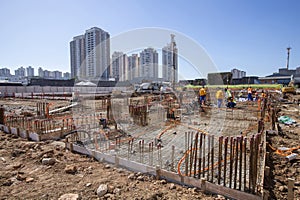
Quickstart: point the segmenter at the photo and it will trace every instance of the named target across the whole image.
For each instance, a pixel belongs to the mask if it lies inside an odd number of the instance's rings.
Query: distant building
[[[84,35],[80,35],[73,38],[73,41],[70,42],[70,52],[71,70],[71,77],[74,78],[80,76],[82,76],[86,74],[85,69],[85,55],[86,57],[85,50],[85,37]],[[79,73],[81,72],[82,74]]]
[[[265,84],[279,84],[288,85],[291,80],[291,77],[296,75],[297,71],[297,69],[293,70],[294,69],[280,68],[279,67],[278,73],[276,72],[271,75],[264,77],[260,77],[259,79],[260,83]]]
[[[178,50],[174,39],[175,35],[171,34],[171,43],[164,47],[163,46],[162,53],[162,76],[166,81],[173,82],[175,77],[175,82],[178,82]]]
[[[118,81],[122,81],[129,80],[128,77],[128,64],[127,55],[122,52],[114,52],[112,55],[111,75],[111,77]]]
[[[0,77],[10,77],[11,76],[10,69],[6,68],[2,68],[1,70],[0,68]]]
[[[83,74],[83,77],[90,78],[94,78],[109,79],[109,72],[108,68],[110,63],[110,35],[106,32],[99,28],[95,27],[92,28],[87,30],[86,29],[85,38],[85,49],[86,53],[85,74]]]
[[[71,79],[71,74],[69,72],[65,72],[64,74],[63,72],[63,78],[66,79]]]
[[[246,72],[235,68],[231,70],[232,76],[233,79],[240,78],[242,78],[246,76]]]
[[[131,80],[135,78],[139,77],[139,58],[138,54],[133,54],[130,56],[128,56],[128,66],[129,76],[129,80]]]
[[[279,84],[288,85],[291,79],[291,76],[287,75],[280,75],[272,74],[274,75],[270,75],[265,77],[259,77],[259,80],[261,84]]]
[[[43,77],[46,78],[50,78],[51,76],[51,72],[47,70],[44,70],[43,73]]]
[[[300,75],[300,67],[297,67],[296,70],[296,74],[299,75]]]
[[[296,70],[288,69],[284,68],[280,68],[279,70],[279,74],[281,75],[285,75],[289,76],[294,75],[296,74]]]
[[[62,79],[62,72],[60,71],[53,71],[51,76],[49,77],[56,79]]]
[[[259,78],[260,77],[254,76],[244,76],[246,77],[238,78],[234,78],[232,79],[232,83],[233,85],[246,84],[258,84],[260,83]]]
[[[25,68],[23,67],[21,67],[16,70],[15,71],[15,76],[20,77],[25,77]]]
[[[40,66],[38,69],[38,76],[42,78],[44,77],[44,71]]]
[[[232,80],[232,73],[230,72],[221,72],[219,73],[208,73],[207,78],[208,76],[208,84],[211,85],[224,85],[231,84]]]
[[[148,49],[144,49],[140,54],[140,67],[139,76],[144,78],[146,79],[148,78],[153,79],[158,79],[158,55],[157,51],[152,48],[146,48]]]
[[[203,78],[198,78],[200,79],[188,80],[179,80],[179,82],[178,82],[180,86],[185,86],[190,84],[191,85],[200,86],[198,85],[202,86],[207,85],[207,79]]]
[[[34,68],[30,66],[29,65],[26,69],[27,75],[27,77],[33,77],[34,75]]]
[[[27,84],[30,86],[54,86],[61,87],[59,86],[69,87],[73,87],[75,83],[75,81],[74,79],[64,80],[48,79],[38,77],[35,77],[31,78],[29,83]]]

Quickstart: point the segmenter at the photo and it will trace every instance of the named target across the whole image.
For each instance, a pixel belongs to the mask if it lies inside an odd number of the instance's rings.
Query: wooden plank
[[[261,200],[262,198],[262,197],[255,195],[251,194],[236,190],[219,185],[217,185],[210,183],[206,181],[205,183],[205,187],[206,191],[208,191],[212,193],[219,194],[229,198],[235,199],[252,200]]]

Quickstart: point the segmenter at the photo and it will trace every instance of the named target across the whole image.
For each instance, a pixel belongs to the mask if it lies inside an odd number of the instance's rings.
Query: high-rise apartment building
[[[64,74],[63,72],[63,78],[66,79],[70,79],[71,78],[71,74],[69,72],[65,72]]]
[[[27,77],[34,77],[34,68],[30,66],[29,65],[26,69]]]
[[[124,60],[125,54],[123,52],[119,52],[115,51],[112,55],[111,73],[111,77],[121,81],[121,79],[124,79],[124,73],[126,73],[126,68],[127,68],[126,64],[127,64]]]
[[[62,72],[60,71],[53,71],[50,73],[50,77],[56,79],[62,79]]]
[[[25,77],[25,68],[23,67],[21,67],[16,70],[15,71],[15,76],[21,77]]]
[[[44,71],[40,66],[38,69],[38,76],[43,78],[44,76]]]
[[[44,70],[43,73],[43,77],[46,78],[51,78],[51,71],[47,70]]]
[[[109,33],[97,27],[93,27],[93,28],[86,30],[85,34],[80,36],[74,37],[70,44],[71,68],[72,77],[76,77],[76,73],[79,79],[92,79],[99,78],[104,80],[108,80],[110,71],[109,69],[110,59],[110,37]]]
[[[79,77],[85,75],[85,37],[84,35],[80,35],[73,38],[73,41],[70,42],[70,50],[71,68],[71,76],[72,78]]]
[[[0,68],[0,77],[10,77],[11,76],[10,69],[6,68],[2,68],[1,70]]]
[[[162,76],[164,80],[172,82],[178,82],[178,50],[176,46],[175,39],[174,40],[175,35],[171,34],[171,43],[164,47],[163,46],[162,53]]]
[[[140,54],[140,65],[139,76],[145,78],[157,79],[158,77],[158,54],[156,50],[152,48],[146,48],[148,49],[144,49]]]
[[[139,58],[138,54],[133,54],[130,56],[128,56],[128,72],[129,80],[131,80],[135,78],[139,77]]]

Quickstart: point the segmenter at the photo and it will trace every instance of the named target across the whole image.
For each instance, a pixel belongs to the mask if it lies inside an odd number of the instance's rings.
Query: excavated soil
[[[35,142],[29,141],[1,132],[0,137],[0,184],[1,188],[0,193],[0,199],[57,199],[61,196],[69,193],[78,194],[81,199],[218,199],[210,195],[206,195],[194,188],[185,187],[168,182],[164,180],[157,180],[153,177],[137,173],[133,173],[121,168],[115,168],[114,166],[96,161],[84,155],[75,154],[65,149],[63,142],[52,141],[42,142]],[[100,184],[106,184],[108,187],[108,192],[103,197],[99,198],[95,192]],[[53,158],[55,163],[42,163],[43,158]]]

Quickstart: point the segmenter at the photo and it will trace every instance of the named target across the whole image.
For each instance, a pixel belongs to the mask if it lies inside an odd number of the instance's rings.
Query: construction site
[[[288,136],[292,140],[299,140],[299,104],[297,95],[292,96],[287,100],[283,101],[279,92],[275,90],[265,90],[267,95],[256,101],[246,101],[244,92],[240,90],[232,90],[232,94],[238,98],[235,108],[228,108],[224,105],[220,108],[216,107],[215,88],[209,88],[207,92],[207,98],[204,105],[200,104],[197,97],[198,91],[191,89],[170,93],[134,95],[127,92],[113,92],[106,94],[95,93],[91,95],[78,92],[58,95],[54,92],[49,94],[33,93],[26,95],[18,95],[1,99],[0,121],[2,131],[33,141],[61,140],[65,142],[65,147],[73,152],[88,155],[101,162],[105,162],[137,172],[152,175],[160,179],[165,179],[171,182],[198,188],[205,192],[222,195],[232,199],[271,199],[283,197],[287,199],[296,199],[300,198],[299,146],[294,143],[290,145],[273,139],[277,136],[284,135],[285,127],[279,126],[278,118],[284,108],[293,113],[292,117],[295,121],[290,126],[294,137]],[[276,155],[282,166],[284,162],[292,164],[295,170],[291,177],[287,177],[278,182],[285,186],[280,192],[280,196],[274,192],[278,183],[274,183]],[[261,96],[263,90],[258,90],[258,95]]]

